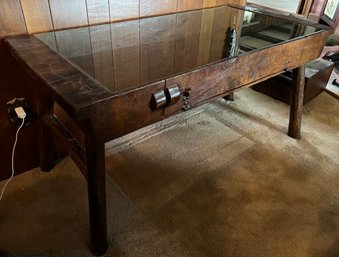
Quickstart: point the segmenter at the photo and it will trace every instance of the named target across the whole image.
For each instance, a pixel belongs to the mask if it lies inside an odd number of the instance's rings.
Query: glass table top
[[[121,22],[36,34],[34,35],[52,49],[113,93],[123,91],[179,74],[205,65],[241,55],[253,51],[264,48],[317,32],[322,29],[311,26],[304,25],[267,15],[227,6],[221,6],[212,8]]]

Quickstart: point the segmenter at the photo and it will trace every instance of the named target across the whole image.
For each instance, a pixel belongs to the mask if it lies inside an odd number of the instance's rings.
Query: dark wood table
[[[300,132],[304,83],[304,64],[318,57],[330,32],[328,28],[311,22],[302,18],[247,6],[246,10],[239,7],[221,6],[212,8],[119,22],[32,35],[10,37],[5,40],[5,47],[19,67],[34,80],[36,89],[40,91],[38,106],[38,114],[40,126],[40,165],[43,172],[53,169],[55,154],[54,137],[62,144],[87,179],[88,187],[90,229],[92,252],[99,255],[104,254],[108,248],[106,214],[105,166],[105,142],[115,139],[143,127],[188,110],[198,105],[226,96],[243,87],[247,87],[277,75],[288,69],[293,69],[293,81],[292,98],[288,135],[294,138],[300,138]],[[83,142],[72,135],[63,125],[52,110],[56,102],[72,119],[84,136]]]

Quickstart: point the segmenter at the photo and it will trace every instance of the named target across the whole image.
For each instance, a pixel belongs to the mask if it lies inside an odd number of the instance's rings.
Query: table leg
[[[293,79],[291,95],[290,110],[290,119],[288,133],[289,136],[296,139],[300,139],[301,137],[301,125],[302,113],[304,93],[305,79],[305,68],[306,67],[302,66],[293,70]]]
[[[89,207],[90,235],[92,253],[96,255],[102,255],[106,252],[108,247],[107,236],[107,228],[106,205],[105,175],[105,154],[104,143],[99,143],[95,142],[92,138],[86,138],[86,148],[87,170],[88,177],[87,180],[88,191]]]
[[[42,171],[47,172],[53,169],[54,165],[55,165],[54,161],[56,154],[56,147],[55,143],[54,138],[47,128],[46,127],[42,122],[42,117],[45,115],[49,115],[53,113],[53,107],[54,103],[50,98],[46,97],[42,97],[43,100],[40,102],[39,125],[39,150],[40,168]]]

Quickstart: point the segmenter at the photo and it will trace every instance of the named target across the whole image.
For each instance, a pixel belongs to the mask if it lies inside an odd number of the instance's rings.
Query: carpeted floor
[[[236,93],[236,101],[232,103],[220,100],[213,104],[205,105],[107,144],[107,196],[110,248],[106,256],[143,257],[193,257],[339,257],[339,101],[326,93],[320,95],[305,106],[301,140],[290,139],[286,134],[289,112],[288,106],[250,89],[245,89]],[[67,157],[49,174],[34,170],[18,176],[11,182],[0,205],[0,250],[0,256],[77,256],[81,257],[92,256],[88,250],[88,228],[86,183],[72,161]]]

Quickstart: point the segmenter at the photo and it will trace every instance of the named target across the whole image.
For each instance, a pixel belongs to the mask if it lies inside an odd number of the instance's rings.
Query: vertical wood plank
[[[22,34],[27,33],[26,25],[25,22],[21,6],[19,0],[1,0],[0,3],[0,38],[11,35]]]
[[[244,6],[246,4],[246,0],[216,0],[216,5],[234,4]]]
[[[198,65],[203,65],[208,63],[209,61],[209,57],[212,40],[213,24],[214,24],[215,10],[209,9],[207,10],[203,10],[202,17],[201,29],[199,43],[198,61]]]
[[[113,56],[114,68],[115,86],[116,90],[122,90],[122,89],[138,85],[140,81],[140,49],[139,44],[140,40],[139,35],[139,21],[131,21],[127,22],[121,23],[116,23],[112,24],[112,40]]]
[[[221,5],[228,4],[233,1],[231,0],[216,0],[216,4],[217,6]]]
[[[175,43],[175,51],[174,72],[182,72],[190,69],[196,66],[197,64],[199,48],[200,31],[201,23],[202,11],[193,11],[195,12],[177,14],[176,34]]]
[[[88,20],[89,24],[94,24],[108,22],[110,19],[109,9],[109,5],[108,0],[87,0],[87,4]]]
[[[92,54],[94,74],[94,78],[101,84],[110,90],[114,90],[114,85],[113,62],[113,52],[111,47],[112,45],[111,32],[111,28],[110,24],[104,24],[106,25],[101,25],[90,27],[90,33],[92,50]]]
[[[159,14],[169,13],[173,13],[177,11],[177,0],[140,0],[140,16],[147,16]]]
[[[174,49],[175,43],[174,41],[175,35],[176,15],[170,15],[168,16],[163,16],[156,18],[140,20],[141,60],[141,82],[144,82],[156,80],[163,78],[173,72],[174,56]]]
[[[21,3],[26,23],[28,32],[30,34],[38,32],[49,31],[53,30],[53,25],[48,0],[21,0]]]
[[[211,7],[215,6],[216,4],[216,0],[204,0],[203,6],[204,8]]]
[[[112,21],[126,19],[132,18],[139,17],[139,0],[130,0],[126,1],[116,0],[110,0],[110,11],[111,19]]]
[[[178,6],[177,11],[185,11],[190,10],[203,8],[204,4],[204,0],[177,0],[178,2]]]
[[[75,27],[83,25],[88,25],[87,10],[86,4],[86,0],[71,0],[73,1],[65,0],[50,0],[50,6],[55,30],[56,29]]]

